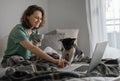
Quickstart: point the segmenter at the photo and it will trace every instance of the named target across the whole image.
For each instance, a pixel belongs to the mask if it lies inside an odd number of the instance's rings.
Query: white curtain
[[[93,51],[97,42],[105,41],[107,37],[106,38],[107,34],[106,36],[105,22],[104,24],[105,19],[103,15],[104,15],[104,8],[105,10],[104,6],[103,2],[104,4],[104,0],[86,0],[86,5],[87,19],[89,33],[90,41],[90,54],[92,54]],[[91,56],[93,55],[89,55]]]

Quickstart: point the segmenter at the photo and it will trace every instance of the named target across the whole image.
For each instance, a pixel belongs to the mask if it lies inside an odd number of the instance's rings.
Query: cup
[[[44,34],[34,34],[32,37],[32,39],[38,41],[38,42],[43,39],[44,39]]]

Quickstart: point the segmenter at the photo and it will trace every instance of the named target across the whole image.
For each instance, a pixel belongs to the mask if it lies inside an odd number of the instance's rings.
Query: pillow
[[[0,58],[2,58],[6,49],[7,45],[8,36],[5,36],[1,38],[0,41]]]
[[[44,38],[42,42],[42,45],[39,47],[44,50],[46,47],[50,47],[57,51],[60,51],[61,50],[61,46],[62,44],[59,40],[64,38],[64,34],[45,34]]]
[[[47,35],[52,34],[57,34],[56,30],[52,30],[54,31],[48,31],[50,32],[46,33]]]
[[[64,34],[64,38],[76,38],[75,42],[77,45],[77,41],[79,30],[80,29],[58,29],[54,30],[50,32],[46,33],[49,34],[56,34],[54,33],[60,34]]]
[[[56,32],[59,33],[64,33],[64,35],[65,33],[64,38],[77,38],[78,37],[79,29],[56,29]]]

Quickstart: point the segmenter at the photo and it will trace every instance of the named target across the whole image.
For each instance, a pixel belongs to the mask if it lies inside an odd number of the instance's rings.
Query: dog
[[[76,38],[63,38],[65,39],[60,39],[61,43],[62,41],[62,46],[63,44],[61,51],[62,49],[62,58],[66,60],[71,63],[74,62],[80,61],[84,56],[84,55],[83,51],[80,50],[75,43]]]

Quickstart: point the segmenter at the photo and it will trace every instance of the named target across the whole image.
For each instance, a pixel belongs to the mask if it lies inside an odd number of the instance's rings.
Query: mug
[[[38,42],[43,39],[44,39],[44,34],[34,34],[33,36],[32,34],[32,39],[38,41]]]

